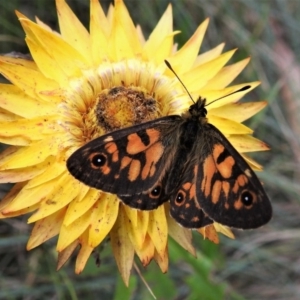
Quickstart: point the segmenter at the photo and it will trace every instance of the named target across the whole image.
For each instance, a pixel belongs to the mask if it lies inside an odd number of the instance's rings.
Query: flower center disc
[[[103,127],[107,132],[130,126],[152,120],[160,116],[158,107],[157,106],[157,102],[144,88],[118,86],[108,90],[109,89],[104,90],[98,95],[97,104],[95,112],[99,126]]]

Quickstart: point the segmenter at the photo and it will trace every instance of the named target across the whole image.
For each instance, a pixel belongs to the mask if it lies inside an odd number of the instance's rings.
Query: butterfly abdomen
[[[201,124],[197,121],[193,119],[189,118],[180,124],[177,134],[179,142],[175,144],[177,148],[174,158],[174,162],[167,174],[172,174],[172,176],[167,180],[166,191],[168,194],[178,187],[178,185],[181,181],[181,179],[187,167],[188,158],[191,157],[191,153],[195,152],[195,148],[197,148],[197,137],[201,132]]]

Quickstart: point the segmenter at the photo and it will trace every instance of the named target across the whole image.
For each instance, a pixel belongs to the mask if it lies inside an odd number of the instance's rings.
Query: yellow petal
[[[169,234],[181,247],[185,249],[193,255],[196,256],[196,252],[195,249],[192,244],[192,234],[191,230],[183,227],[178,224],[170,215],[168,211],[169,211],[169,204],[165,204],[166,210],[166,215],[168,226],[168,230]]]
[[[80,274],[83,270],[89,257],[90,257],[92,252],[95,249],[88,244],[89,237],[88,230],[85,231],[85,232],[79,239],[81,246],[80,250],[77,256],[76,262],[75,269],[76,274]]]
[[[66,210],[66,207],[55,213],[43,219],[36,222],[32,231],[29,239],[27,245],[27,250],[30,250],[38,246],[53,237],[59,234]]]
[[[9,64],[16,65],[20,65],[24,67],[33,71],[38,71],[38,69],[35,62],[34,61],[25,59],[12,57],[8,56],[0,56],[0,58],[4,61]]]
[[[53,58],[50,53],[47,52],[36,40],[29,37],[26,37],[26,43],[28,46],[30,50],[30,52],[32,56],[36,62],[39,62],[39,68],[45,77],[51,79],[56,82],[61,86],[68,86],[68,82],[69,78],[68,76],[55,60]]]
[[[29,182],[28,183],[25,188],[28,189],[30,189],[36,187],[45,183],[48,182],[53,179],[57,179],[60,175],[64,173],[66,168],[65,166],[65,162],[60,161],[56,158],[58,160],[49,165],[48,163],[48,166],[47,171],[37,176]]]
[[[136,225],[132,222],[130,218],[127,218],[126,221],[125,226],[126,226],[129,237],[135,249],[140,249],[143,247],[144,243],[147,233],[147,228],[144,226],[146,222],[144,222],[144,218],[141,218],[141,216],[149,215],[149,212],[139,212],[139,222],[141,219],[142,223],[140,225],[138,221]],[[128,216],[127,212],[126,215]],[[123,207],[126,208],[126,206]]]
[[[144,267],[148,265],[151,261],[154,256],[155,250],[153,243],[149,235],[146,235],[143,245],[141,248],[135,248],[135,250],[138,256]]]
[[[23,147],[11,146],[9,146],[9,147],[5,149],[5,150],[0,153],[0,162],[3,163],[4,163],[9,160],[11,155],[15,153],[20,149]]]
[[[53,139],[49,139],[33,142],[30,146],[19,148],[16,152],[6,156],[5,158],[0,161],[0,170],[15,169],[30,166],[41,163],[45,160],[50,156],[56,154],[58,150],[57,147],[58,147],[57,142]]]
[[[91,57],[90,42],[89,33],[70,8],[64,0],[56,0],[56,4],[58,16],[59,25],[61,33],[64,39],[71,45],[83,56],[90,61]],[[91,65],[91,60],[90,63]]]
[[[38,71],[33,70],[16,63],[16,64],[9,63],[5,57],[0,57],[0,70],[5,77],[16,86],[21,90],[28,95],[33,98],[42,99],[48,102],[49,97],[43,95],[40,91],[45,91],[54,90],[58,88],[58,84],[54,81],[46,78]],[[51,97],[51,101],[55,101],[55,97]]]
[[[4,209],[1,213],[0,211],[0,219],[11,218],[24,215],[32,212],[37,210],[39,206],[39,204],[38,204],[31,206],[17,211],[11,212],[3,212],[5,211]]]
[[[75,77],[83,75],[81,71],[87,69],[89,65],[87,60],[75,49],[65,41],[59,36],[41,27],[28,19],[20,18],[20,21],[24,29],[28,36],[36,41],[44,51],[48,52],[52,58],[69,77]],[[40,69],[43,67],[43,61],[39,61],[38,57],[34,59]]]
[[[22,119],[14,121],[8,122],[0,122],[0,136],[6,137],[15,136],[19,135],[31,141],[34,140],[39,140],[43,138],[43,135],[53,134],[57,132],[63,131],[63,128],[57,123],[58,117],[56,116],[39,116],[41,117],[36,117],[32,119]]]
[[[109,27],[108,25],[107,29],[110,35],[111,32],[111,29],[113,21],[114,11],[114,6],[111,4],[110,3],[107,13],[107,20],[109,24]]]
[[[235,121],[238,122],[242,122],[246,120],[254,115],[264,108],[267,104],[267,102],[265,101],[259,101],[257,102],[235,103],[231,103],[220,107],[214,108],[209,110],[209,114],[230,119]]]
[[[107,17],[106,17],[102,8],[98,0],[91,0],[90,3],[90,31],[92,31],[92,27],[96,30],[103,30],[104,35],[107,37],[109,36],[111,30],[111,26],[110,22]]]
[[[81,199],[77,197],[69,204],[64,220],[64,226],[68,226],[78,218],[91,209],[94,204],[98,201],[101,194],[102,193],[97,190],[93,189],[89,189],[89,190],[83,199]],[[101,204],[102,200],[100,200]]]
[[[19,169],[0,171],[0,183],[13,183],[27,181],[35,177],[45,171],[45,170],[49,165],[49,164],[53,163],[54,158],[50,157],[41,163],[36,165]]]
[[[178,31],[174,31],[174,32],[168,35],[162,42],[159,46],[159,51],[154,51],[156,52],[152,53],[151,60],[157,64],[161,64],[165,62],[164,61],[171,53],[173,45],[174,35],[178,34],[180,32]]]
[[[195,61],[194,66],[194,68],[198,66],[208,62],[220,56],[222,52],[225,45],[225,43],[221,43],[221,44],[212,49],[209,50],[199,55]]]
[[[59,270],[67,261],[73,253],[78,245],[79,245],[79,241],[77,240],[74,241],[74,242],[70,244],[70,245],[60,252],[58,253],[57,270]]]
[[[143,53],[143,58],[147,60],[152,60],[153,55],[157,52],[160,52],[157,50],[166,38],[171,34],[173,30],[172,21],[172,8],[170,4],[169,4],[165,12],[150,35],[144,46]]]
[[[109,56],[112,61],[118,61],[123,60],[127,58],[132,58],[134,55],[132,49],[132,48],[128,43],[127,37],[125,32],[123,28],[121,26],[117,26],[117,24],[116,23],[113,27],[113,32],[111,37],[109,41],[108,48],[112,50],[110,51],[109,52]]]
[[[29,145],[31,141],[29,141],[26,137],[20,136],[10,136],[8,137],[0,136],[0,143],[8,145],[19,146],[27,146]]]
[[[168,228],[167,225],[164,206],[162,205],[155,210],[150,211],[149,214],[149,218],[148,233],[152,240],[157,252],[163,257],[165,255],[165,251],[167,243]]]
[[[198,232],[203,235],[204,239],[207,239],[216,244],[219,244],[219,238],[215,228],[213,224],[197,229]]]
[[[224,135],[237,134],[252,134],[253,130],[246,126],[240,123],[224,118],[212,115],[209,113],[208,119],[210,124],[212,124],[221,131]]]
[[[251,91],[261,83],[259,82],[253,82],[249,83],[246,83],[232,86],[225,88],[221,90],[208,90],[204,89],[197,92],[197,94],[205,98],[207,101],[206,103],[208,111],[209,111],[214,108],[220,107],[226,105],[230,103],[236,102],[242,98],[243,96]],[[240,90],[245,87],[248,86],[248,89],[244,90]],[[215,101],[213,101],[217,99],[219,100]]]
[[[26,95],[25,93],[15,86],[10,84],[0,84],[0,107],[1,107],[7,110],[25,118],[32,118],[37,117],[42,115],[46,116],[57,113],[57,109],[53,103],[47,102],[41,100],[36,98],[34,99]]]
[[[137,224],[137,228],[142,236],[146,237],[148,228],[149,220],[149,212],[147,211],[138,211],[137,214],[138,221]]]
[[[142,31],[142,29],[140,25],[137,25],[136,28],[137,34],[140,42],[143,47],[145,44],[145,42],[146,40]]]
[[[243,152],[263,151],[269,150],[269,147],[263,142],[251,136],[247,135],[232,135],[228,137],[228,138],[230,142],[238,152],[245,153]]]
[[[138,223],[137,218],[138,211],[137,209],[133,209],[130,207],[126,205],[124,205],[122,206],[128,218],[132,224],[134,228],[137,227]]]
[[[0,202],[0,212],[11,203],[26,184],[26,182],[19,182],[21,183],[16,183],[11,189],[4,197]]]
[[[250,157],[245,154],[242,154],[242,156],[253,170],[262,171],[263,169],[262,165],[261,165]]]
[[[46,183],[42,186],[31,189],[26,189],[26,184],[24,187],[20,192],[10,204],[11,205],[7,205],[3,211],[4,214],[15,212],[32,206],[37,205],[51,193],[55,187],[56,181],[56,179]]]
[[[71,244],[71,243],[82,235],[90,225],[91,216],[90,211],[88,211],[80,217],[76,219],[73,223],[66,227],[63,223],[60,230],[58,241],[57,244],[57,251],[59,252],[61,251]]]
[[[115,47],[115,58],[118,60],[126,58],[130,58],[141,54],[142,50],[141,51],[141,46],[133,23],[128,11],[122,0],[115,0],[115,6],[113,22],[112,30],[111,35],[112,39],[110,41]]]
[[[39,210],[28,219],[28,224],[44,218],[49,215],[59,210],[69,204],[77,195],[79,191],[81,184],[67,173],[65,173],[57,183],[55,187],[51,193],[45,197],[45,198],[40,204]],[[79,222],[78,219],[75,221]]]
[[[125,30],[125,32],[129,35],[128,37],[130,42],[134,47],[136,52],[134,53],[138,54],[141,52],[141,48],[134,24],[128,11],[123,1],[124,0],[115,0],[115,4],[114,17],[119,20]]]
[[[13,121],[19,119],[19,115],[18,117],[17,115],[13,113],[8,111],[9,110],[3,109],[1,106],[0,108],[0,121]],[[1,90],[1,86],[0,88]]]
[[[129,282],[130,273],[132,268],[134,256],[134,249],[127,232],[125,224],[125,221],[127,217],[124,210],[120,209],[118,217],[114,226],[110,232],[111,242],[112,247],[113,251],[118,267],[119,271],[126,286],[128,286]]]
[[[35,20],[38,25],[47,30],[50,32],[52,32],[58,35],[60,34],[54,30],[48,25],[43,22],[36,16],[35,15]],[[17,11],[16,13],[19,18],[23,18],[22,17],[26,19],[26,16]]]
[[[110,27],[107,19],[98,1],[92,0],[90,3],[91,7],[90,12],[90,32],[91,48],[93,61],[95,65],[100,64],[108,55],[108,41],[109,29]]]
[[[217,232],[219,232],[232,239],[235,239],[235,237],[230,228],[219,223],[215,222],[213,224]]]
[[[38,208],[38,204],[34,206],[29,207],[24,209],[19,210],[16,212],[8,212],[4,214],[5,209],[10,206],[16,196],[22,189],[26,182],[23,182],[15,184],[8,194],[0,201],[0,219],[2,219],[14,217],[28,213],[33,211],[37,209]]]
[[[184,83],[189,91],[201,90],[207,83],[210,79],[214,78],[215,75],[220,71],[233,55],[236,50],[231,50],[210,61],[199,66],[195,68],[194,68],[185,74],[184,75]]]
[[[200,48],[200,46],[203,40],[209,21],[209,19],[206,19],[197,29],[195,33],[193,35],[183,46],[183,47],[172,56],[168,58],[168,60],[172,66],[174,70],[176,70],[177,74],[182,74],[187,71],[192,67],[194,63]]]
[[[154,256],[155,261],[156,261],[160,268],[163,273],[166,273],[168,270],[168,262],[169,264],[168,255],[168,248],[167,245],[163,253],[159,253],[158,251],[155,251]]]
[[[30,141],[24,137],[20,136],[6,137],[1,137],[0,135],[0,142],[4,144],[14,145],[15,146],[26,146],[30,144]]]
[[[250,61],[250,57],[240,61],[236,63],[229,66],[226,66],[220,70],[216,76],[209,81],[207,83],[205,88],[208,89],[221,89],[226,87],[227,86],[237,77]]]
[[[91,223],[89,234],[89,245],[92,247],[97,247],[103,240],[111,230],[115,223],[118,216],[119,208],[119,202],[118,198],[114,195],[103,193],[100,200],[98,202],[93,208],[92,212]]]

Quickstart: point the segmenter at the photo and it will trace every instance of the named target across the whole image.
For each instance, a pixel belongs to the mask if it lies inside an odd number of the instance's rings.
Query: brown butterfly
[[[215,221],[227,226],[243,229],[257,228],[265,224],[271,219],[272,213],[271,204],[258,178],[246,162],[222,133],[207,120],[206,100],[200,97],[182,116],[177,115],[167,116],[109,133],[91,141],[73,153],[67,161],[67,167],[70,173],[76,178],[89,186],[117,195],[123,202],[131,207],[143,210],[153,210],[165,202],[170,200],[170,214],[181,225],[188,228],[198,228],[203,227]],[[238,91],[246,90],[250,86],[246,86]]]

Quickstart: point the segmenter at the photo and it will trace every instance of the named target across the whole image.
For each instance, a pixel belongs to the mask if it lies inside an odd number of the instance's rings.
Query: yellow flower
[[[128,284],[135,252],[145,266],[154,258],[164,273],[168,267],[167,241],[168,235],[172,236],[179,244],[194,255],[195,251],[191,243],[191,231],[180,226],[169,216],[167,203],[152,211],[138,211],[121,204],[117,197],[88,187],[73,178],[66,169],[66,161],[73,152],[87,142],[109,131],[139,123],[162,116],[181,113],[189,107],[191,101],[179,82],[166,67],[164,60],[168,60],[193,96],[204,95],[208,103],[241,88],[246,84],[227,87],[248,63],[249,58],[228,66],[224,66],[234,54],[235,50],[221,54],[224,44],[198,56],[199,49],[209,21],[204,21],[181,49],[176,50],[173,39],[177,32],[172,29],[172,10],[170,4],[147,40],[143,37],[141,27],[135,27],[122,0],[117,0],[106,17],[97,0],[91,0],[90,33],[86,30],[64,1],[56,1],[61,34],[56,33],[38,19],[36,24],[21,14],[17,14],[26,34],[26,41],[34,61],[9,57],[0,57],[0,72],[12,83],[0,85],[0,142],[10,145],[0,156],[0,183],[16,183],[12,189],[0,203],[0,218],[7,218],[32,213],[27,222],[35,224],[26,248],[31,249],[58,234],[57,250],[59,254],[59,267],[68,259],[77,246],[81,245],[76,264],[76,273],[82,271],[91,253],[105,238],[109,236],[117,264],[124,281]],[[250,136],[253,131],[240,123],[262,109],[267,103],[261,102],[236,104],[240,97],[257,86],[259,82],[253,82],[250,89],[224,98],[208,106],[208,120],[222,131],[239,152],[266,150],[266,145]],[[231,230],[218,224],[198,230],[205,236],[217,242],[216,230],[231,236]],[[247,159],[252,167],[261,168],[255,162]]]

